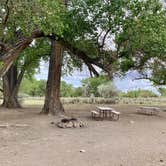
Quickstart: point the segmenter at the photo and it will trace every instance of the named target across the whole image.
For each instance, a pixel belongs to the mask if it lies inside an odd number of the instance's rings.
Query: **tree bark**
[[[21,106],[18,100],[18,90],[20,86],[20,84],[24,74],[24,71],[21,71],[20,75],[19,73],[19,77],[17,77],[18,75],[17,67],[16,65],[12,65],[6,74],[4,75],[3,80],[3,94],[4,98],[3,101],[2,106],[8,108],[21,108]]]
[[[60,91],[61,73],[62,64],[63,54],[63,49],[62,45],[55,40],[56,39],[51,39],[51,43],[52,51],[50,58],[49,65],[48,79],[47,80],[46,93],[44,106],[41,113],[48,114],[57,115],[66,113],[64,111],[64,110],[63,106],[60,100]]]

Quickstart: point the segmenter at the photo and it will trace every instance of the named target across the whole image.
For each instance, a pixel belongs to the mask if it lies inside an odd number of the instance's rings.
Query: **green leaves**
[[[91,96],[92,94],[97,97],[98,96],[99,96],[98,90],[98,86],[102,84],[106,83],[110,80],[108,78],[104,76],[99,76],[101,77],[96,77],[84,79],[82,82],[82,84],[86,92],[87,97],[88,96]]]
[[[34,29],[38,29],[44,32],[45,35],[49,35],[54,34],[60,38],[62,38],[69,43],[80,50],[85,52],[91,58],[96,60],[105,67],[109,66],[111,71],[114,71],[113,67],[121,69],[125,71],[132,69],[137,69],[142,70],[150,67],[153,72],[153,77],[159,76],[155,70],[153,64],[156,58],[159,63],[160,71],[165,71],[165,69],[161,63],[166,57],[166,47],[165,49],[166,41],[166,12],[159,0],[113,0],[109,1],[97,0],[73,0],[69,1],[67,8],[61,0],[9,0],[7,4],[5,0],[1,0],[0,5],[0,39],[9,44],[14,45],[17,40],[22,39],[26,36],[30,35]],[[81,67],[82,61],[74,56],[69,52],[71,57],[65,57],[68,61],[67,65],[71,71],[74,66]],[[33,65],[38,64],[39,57],[33,57],[36,53],[32,47],[23,55],[28,63],[34,58]],[[43,43],[39,47],[44,48],[40,50],[45,54],[45,44]],[[110,50],[112,45],[115,45],[115,49]],[[73,60],[68,60],[70,58]]]
[[[150,80],[159,84],[164,83],[166,78],[164,73],[166,70],[164,63],[166,62],[166,51],[165,47],[166,43],[166,20],[165,9],[163,9],[161,3],[157,0],[154,1],[150,0],[145,1],[131,1],[128,5],[130,11],[128,15],[124,21],[123,27],[121,33],[116,35],[116,42],[119,49],[118,51],[119,53],[120,59],[118,60],[122,71],[126,71],[132,69],[136,69],[142,71],[147,69],[151,71],[151,75]],[[125,55],[128,54],[128,56]]]
[[[4,62],[0,61],[0,69],[4,64]]]
[[[64,6],[60,1],[56,0],[55,1],[49,0],[44,0],[46,1],[40,0],[30,0],[32,1],[26,0],[9,0],[7,4],[5,2],[7,1],[4,1],[0,2],[0,6],[1,6],[0,10],[4,11],[0,16],[0,27],[3,27],[0,32],[3,37],[7,40],[8,40],[12,37],[16,37],[15,32],[19,30],[25,35],[31,34],[32,31],[37,28],[43,31],[47,34],[54,33],[58,34],[62,34],[63,29],[64,27],[63,22],[63,18],[65,14],[65,11]],[[6,30],[6,34],[4,34],[4,30]],[[8,11],[7,9],[9,9],[9,13]]]

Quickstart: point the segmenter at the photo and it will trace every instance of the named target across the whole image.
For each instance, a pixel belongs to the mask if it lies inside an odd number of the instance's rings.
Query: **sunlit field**
[[[85,104],[120,104],[137,105],[144,105],[161,106],[161,105],[164,106],[166,105],[166,98],[162,97],[146,98],[124,98],[126,97],[120,98],[101,98],[97,97],[91,98],[83,97],[71,98],[67,97],[69,98],[61,98],[62,103],[65,104],[76,104],[80,103]],[[44,104],[44,97],[30,97],[28,98],[21,98],[20,100],[22,104],[22,105],[29,106],[39,106]]]

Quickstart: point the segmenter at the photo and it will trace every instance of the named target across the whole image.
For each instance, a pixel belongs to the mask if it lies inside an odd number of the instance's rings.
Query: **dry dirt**
[[[66,110],[68,113],[80,118],[88,123],[88,127],[84,128],[70,129],[61,129],[49,124],[52,120],[56,121],[59,120],[51,116],[39,115],[40,109],[39,107],[34,108],[26,108],[18,110],[9,110],[0,108],[0,166],[166,166],[166,112],[162,112],[157,116],[149,116],[136,114],[136,106],[129,106],[125,105],[121,106],[116,105],[112,106],[117,110],[121,112],[120,121],[92,121],[90,118],[90,110],[95,107],[92,105],[83,105],[66,105]],[[19,125],[23,123],[23,127]]]

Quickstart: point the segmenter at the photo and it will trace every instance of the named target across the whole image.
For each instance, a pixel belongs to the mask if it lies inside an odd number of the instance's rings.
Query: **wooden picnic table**
[[[99,110],[99,115],[101,118],[105,118],[110,117],[111,113],[113,110],[113,108],[109,107],[104,107],[98,106],[100,107],[97,107],[98,112]]]
[[[160,110],[160,108],[156,107],[152,107],[142,106],[138,108],[137,111],[139,113],[150,115],[158,115]]]
[[[119,118],[120,112],[115,111],[114,109],[110,107],[109,107],[100,106],[96,107],[99,113],[99,117],[103,119],[109,119],[118,120]]]

